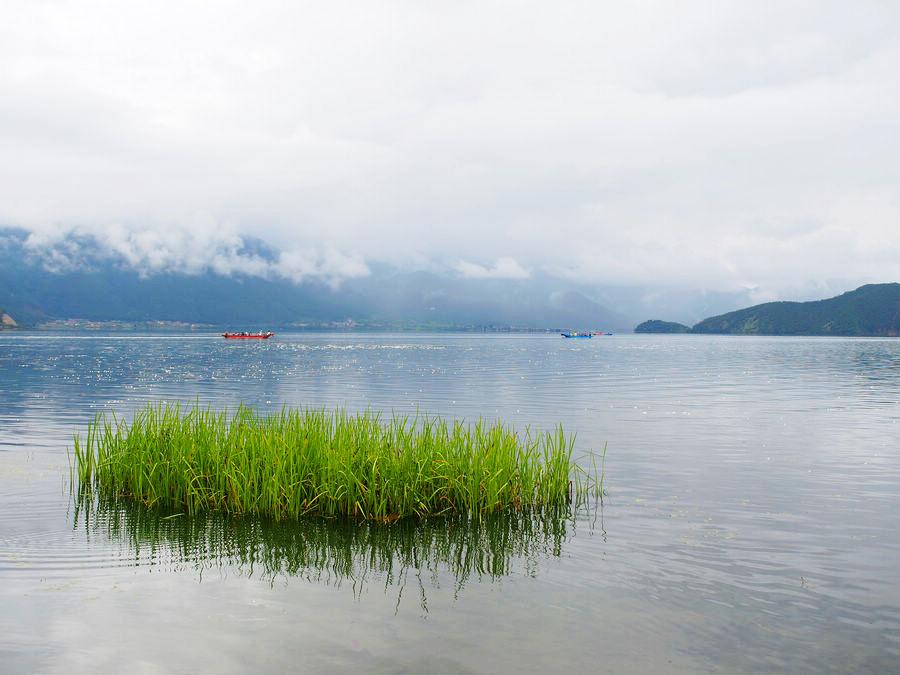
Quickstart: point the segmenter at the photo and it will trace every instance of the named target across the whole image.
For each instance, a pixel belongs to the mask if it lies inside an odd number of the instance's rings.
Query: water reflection
[[[103,537],[136,565],[160,566],[171,571],[195,570],[202,575],[209,570],[264,578],[272,582],[296,578],[332,586],[348,585],[358,599],[370,582],[396,589],[398,609],[406,583],[416,583],[422,609],[427,612],[426,586],[452,581],[455,598],[469,581],[496,581],[513,573],[536,577],[544,560],[561,556],[566,543],[574,536],[576,520],[572,510],[536,513],[495,513],[483,519],[434,518],[421,521],[406,519],[389,525],[339,519],[311,518],[285,522],[212,513],[194,516],[163,513],[126,500],[114,500],[81,494],[73,500],[72,528],[90,538]]]

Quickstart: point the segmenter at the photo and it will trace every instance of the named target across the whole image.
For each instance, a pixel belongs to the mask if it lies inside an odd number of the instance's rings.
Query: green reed
[[[75,436],[73,474],[81,489],[132,498],[148,506],[192,514],[210,511],[262,515],[277,519],[293,519],[304,515],[347,516],[388,522],[407,516],[464,515],[477,517],[503,510],[538,510],[580,502],[603,489],[596,473],[582,469],[573,459],[574,439],[558,428],[554,432],[518,434],[504,424],[482,421],[468,424],[427,416],[383,418],[372,411],[357,414],[319,409],[283,409],[280,413],[264,415],[245,405],[230,413],[196,406],[184,408],[178,404],[161,404],[145,407],[130,421],[99,416],[89,424],[85,438]]]

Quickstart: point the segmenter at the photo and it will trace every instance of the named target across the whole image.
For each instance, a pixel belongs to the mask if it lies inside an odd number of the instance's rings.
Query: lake
[[[0,670],[7,672],[331,671],[418,672],[608,671],[677,672],[739,671],[885,672],[900,670],[900,339],[618,335],[571,341],[552,335],[285,333],[266,341],[227,341],[215,335],[60,333],[0,333]],[[606,450],[605,499],[561,521],[500,517],[480,523],[400,523],[392,527],[316,520],[280,524],[248,519],[164,517],[129,506],[80,503],[70,495],[67,447],[100,410],[127,416],[149,401],[182,401],[224,408],[247,402],[265,411],[304,405],[504,421],[520,429],[548,429],[560,423],[577,437],[578,452]]]

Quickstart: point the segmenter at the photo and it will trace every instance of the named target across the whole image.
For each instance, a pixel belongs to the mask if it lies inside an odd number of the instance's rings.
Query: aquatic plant
[[[75,436],[73,474],[81,489],[131,498],[151,507],[192,514],[208,511],[262,515],[276,519],[293,519],[304,515],[347,516],[388,522],[408,516],[465,515],[478,518],[502,510],[539,510],[577,503],[603,489],[595,471],[584,470],[573,460],[574,438],[566,435],[561,427],[552,432],[519,434],[501,423],[478,422],[471,424],[428,416],[383,418],[374,412],[352,413],[319,409],[283,409],[280,413],[265,415],[243,405],[231,413],[195,406],[183,409],[179,404],[150,405],[136,413],[132,421],[99,416],[88,426],[85,439]]]

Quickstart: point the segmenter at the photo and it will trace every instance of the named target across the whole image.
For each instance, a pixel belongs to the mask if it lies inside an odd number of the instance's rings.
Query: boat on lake
[[[255,333],[239,332],[235,333],[227,332],[223,333],[223,337],[227,339],[267,339],[273,336],[274,332],[261,332]]]
[[[593,337],[592,333],[567,332],[562,332],[561,335],[565,338],[591,338]]]

